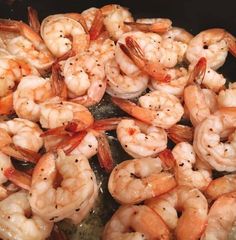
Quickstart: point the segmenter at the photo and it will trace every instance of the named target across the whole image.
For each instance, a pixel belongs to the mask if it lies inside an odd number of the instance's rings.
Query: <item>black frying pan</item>
[[[215,27],[219,27],[224,28],[231,33],[236,36],[236,19],[235,14],[236,4],[235,0],[183,0],[179,1],[171,0],[158,0],[154,1],[146,0],[141,1],[137,0],[110,1],[100,0],[49,0],[0,0],[0,18],[8,18],[27,21],[27,6],[31,6],[38,11],[40,20],[49,15],[57,13],[68,12],[80,12],[90,7],[99,7],[111,3],[116,3],[128,7],[135,17],[162,17],[169,18],[173,21],[173,25],[184,28],[193,34],[196,34],[202,30]],[[98,239],[103,226],[117,206],[107,192],[106,188],[108,176],[103,173],[95,161],[92,161],[93,167],[98,176],[102,176],[103,190],[106,192],[100,198],[94,213],[87,219],[83,222],[82,226],[78,227],[72,226],[68,222],[59,223],[59,228],[63,230],[69,239],[77,240],[89,240]],[[225,64],[219,71],[223,73],[230,81],[236,81],[236,59],[229,55]],[[120,114],[118,109],[113,106],[107,107],[110,101],[104,101],[102,108],[93,110],[95,116],[102,117],[108,117]],[[115,142],[111,142],[114,158],[118,162],[129,158],[123,153],[122,148]],[[58,237],[54,238],[58,240]]]

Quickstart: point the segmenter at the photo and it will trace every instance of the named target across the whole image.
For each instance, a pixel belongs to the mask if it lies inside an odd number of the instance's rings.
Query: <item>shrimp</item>
[[[164,129],[148,125],[139,121],[131,119],[125,119],[121,120],[117,127],[117,137],[120,143],[126,152],[133,157],[137,158],[148,157],[155,157],[160,152],[167,148],[167,134]]]
[[[236,207],[236,192],[231,192],[233,193],[226,194],[220,197],[215,201],[210,210],[208,215],[206,228],[202,236],[201,235],[201,240],[205,240],[212,239],[222,240],[229,239],[229,234],[236,220],[235,211],[233,211],[234,207]]]
[[[195,151],[201,160],[207,163],[214,169],[218,171],[227,171],[231,172],[236,170],[235,151],[235,116],[236,118],[235,112],[236,112],[235,108],[222,108],[212,115],[209,116],[196,127],[195,130],[193,145]],[[224,142],[220,142],[222,138]]]
[[[234,56],[236,51],[236,46],[235,42],[234,37],[223,29],[217,28],[212,28],[214,29],[209,29],[201,32],[192,39],[189,43],[186,55],[187,60],[192,64],[194,64],[202,57],[206,57],[209,68],[216,70],[221,67],[224,63],[226,59],[229,50]]]
[[[7,47],[7,49],[11,54],[15,55],[20,58],[22,58],[37,69],[39,71],[43,73],[50,68],[54,60],[52,55],[47,48],[40,36],[32,29],[26,24],[20,21],[6,20],[0,20],[0,30],[21,33],[14,37],[8,38],[4,41]]]
[[[191,41],[193,37],[194,36],[185,30],[185,29],[177,27],[173,27],[168,30],[168,31],[163,34],[162,33],[162,38],[165,39],[171,39],[182,43],[189,44],[190,40]]]
[[[76,54],[83,51],[87,49],[89,44],[89,36],[87,33],[87,29],[86,24],[83,18],[80,14],[72,13],[66,14],[58,14],[49,16],[42,21],[40,33],[45,43],[48,48],[57,58],[63,56],[71,50]]]
[[[176,96],[180,98],[181,97],[183,96],[184,89],[188,82],[189,75],[187,70],[183,67],[179,67],[181,68],[172,68],[167,70],[168,75],[170,75],[171,79],[171,81],[166,83],[162,82],[159,82],[154,79],[150,79],[152,80],[149,82],[149,87],[152,91],[157,90],[159,90]]]
[[[27,149],[34,152],[38,152],[43,145],[43,140],[40,136],[42,132],[42,131],[39,126],[35,123],[25,119],[18,118],[14,118],[14,119],[2,122],[0,122],[0,130],[2,129],[7,133],[9,134],[9,138],[5,136],[3,140],[5,140],[5,145],[9,145],[9,143],[13,143],[14,145],[24,149]],[[1,148],[1,151],[3,151],[4,143]]]
[[[2,239],[27,240],[43,240],[50,236],[53,226],[53,224],[45,221],[31,211],[28,199],[28,195],[25,191],[21,191],[11,195],[5,199],[0,202],[0,236]]]
[[[103,23],[111,38],[116,41],[117,40],[126,32],[130,31],[130,27],[125,24],[125,22],[128,22],[133,21],[133,18],[130,12],[125,8],[119,5],[115,4],[110,4],[104,6],[100,9],[104,18]]]
[[[171,230],[175,230],[176,239],[183,240],[188,239],[199,239],[201,235],[205,228],[207,219],[208,207],[207,201],[205,197],[198,189],[185,186],[180,186],[169,192],[166,194],[145,201],[145,205],[153,209],[164,221]],[[181,216],[178,220],[177,210],[182,212]]]
[[[112,101],[122,109],[135,118],[151,125],[167,129],[172,126],[180,120],[184,112],[184,110],[178,98],[170,94],[166,93],[157,90],[140,97],[138,101],[139,101],[140,106],[137,105],[129,101],[116,98],[112,98]]]
[[[178,185],[182,186],[182,185],[200,189],[200,190],[204,190],[212,180],[211,175],[211,171],[204,169],[199,169],[195,170],[193,169],[196,162],[196,155],[193,149],[192,145],[186,142],[182,142],[175,145],[175,146],[172,151],[173,156],[176,161],[176,165],[175,169],[176,177],[178,184]]]
[[[85,54],[77,55],[73,57],[67,59],[62,68],[64,79],[66,85],[69,92],[69,97],[72,98],[72,101],[86,106],[90,106],[100,102],[105,92],[106,86],[106,80],[105,75],[104,66],[93,54],[89,54]]]
[[[33,172],[29,200],[33,212],[37,214],[47,221],[57,222],[65,218],[70,219],[75,213],[79,214],[81,206],[90,199],[94,192],[94,184],[96,184],[96,179],[86,157],[82,155],[74,155],[66,156],[62,150],[58,150],[57,153],[48,152],[44,155],[40,159]]]
[[[84,19],[86,23],[88,31],[89,30],[90,30],[92,26],[93,22],[97,12],[99,9],[94,7],[90,7],[92,8],[89,8],[85,10],[81,13],[81,15]]]
[[[138,30],[146,32],[164,33],[170,29],[172,24],[172,22],[170,19],[158,18],[143,18],[141,19],[137,19],[136,22],[124,22],[129,26],[131,26],[134,30]]]
[[[111,59],[113,60],[108,61],[105,66],[105,70],[107,81],[107,86],[106,91],[109,95],[120,98],[127,99],[138,97],[140,96],[143,91],[147,88],[148,80],[148,76],[142,73],[140,73],[134,77],[128,76],[122,73],[120,69],[118,64],[116,63],[115,59]]]
[[[212,181],[211,181],[209,185],[205,191],[206,196],[212,200],[216,200],[217,199],[224,194],[236,191],[236,175],[235,174],[231,174],[215,179]]]
[[[39,104],[52,97],[53,97],[53,94],[50,80],[46,78],[42,78],[37,76],[31,75],[22,78],[17,88],[13,94],[13,105],[17,115],[21,118],[23,118],[36,122],[38,122],[40,117],[40,106]]]
[[[82,130],[90,126],[93,122],[93,117],[92,115],[87,108],[79,104],[71,102],[63,101],[62,102],[60,98],[56,97],[48,100],[41,104],[40,105],[41,109],[40,114],[40,121],[41,125],[43,128],[47,128],[52,130],[56,130],[54,128],[64,129],[73,127],[73,131],[77,131]],[[61,133],[60,131],[57,133]]]
[[[234,83],[229,83],[229,87],[227,89],[223,90],[220,91],[217,97],[217,100],[219,107],[236,107],[236,84]]]
[[[119,203],[126,204],[133,204],[138,203],[142,201],[159,195],[167,192],[176,186],[176,182],[173,174],[163,170],[164,166],[160,158],[152,158],[144,158],[129,160],[123,162],[116,166],[113,170],[109,178],[108,187],[110,193]]]
[[[162,240],[166,240],[170,239],[170,233],[167,227],[161,218],[156,213],[146,206],[138,205],[140,206],[132,205],[124,205],[119,208],[114,214],[108,223],[107,223],[103,232],[102,239],[105,240],[136,240],[134,239],[143,240],[145,239],[150,240],[158,239]]]

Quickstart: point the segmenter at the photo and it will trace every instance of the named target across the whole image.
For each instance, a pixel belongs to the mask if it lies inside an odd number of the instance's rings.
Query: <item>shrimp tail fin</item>
[[[95,121],[92,127],[92,129],[99,131],[103,130],[104,131],[115,130],[117,126],[122,119],[125,119],[121,117],[118,118],[112,118],[97,120]]]
[[[226,33],[225,39],[228,45],[229,50],[231,54],[235,57],[236,57],[236,40],[234,36],[228,33]]]
[[[185,142],[192,143],[193,141],[193,128],[188,126],[177,124],[168,129],[167,130],[168,137],[176,144],[180,143],[181,142]]]
[[[37,9],[35,9],[30,6],[26,9],[28,10],[28,21],[31,28],[38,34],[40,33],[40,23],[38,18],[38,14],[36,10]]]
[[[11,167],[6,169],[5,168],[4,174],[6,178],[18,186],[26,190],[30,190],[31,184],[31,176],[30,176],[27,174],[17,170],[15,168]]]
[[[103,20],[104,20],[101,10],[98,10],[96,13],[94,20],[93,19],[92,25],[89,31],[90,39],[91,40],[95,40],[99,37],[102,32],[104,28]]]
[[[99,132],[96,137],[97,137],[98,143],[98,157],[99,163],[102,169],[103,168],[108,173],[109,173],[113,170],[114,166],[114,160],[113,160],[111,151],[109,143],[107,137],[104,132]]]
[[[191,83],[195,82],[198,79],[202,80],[200,81],[202,82],[205,76],[207,65],[207,61],[205,57],[201,57],[198,61],[190,75],[189,78],[188,82]]]
[[[175,163],[176,163],[175,159],[171,151],[172,150],[166,149],[164,150],[159,153],[158,152],[158,156],[161,160],[164,165],[165,169],[168,170],[173,169],[175,167]]]
[[[6,96],[1,98],[0,101],[0,114],[10,114],[14,112],[13,103],[13,94],[11,94],[13,93],[9,94]]]

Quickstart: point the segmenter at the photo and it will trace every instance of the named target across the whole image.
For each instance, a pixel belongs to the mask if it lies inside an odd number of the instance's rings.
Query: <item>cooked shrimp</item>
[[[178,98],[170,94],[166,93],[157,90],[140,97],[139,102],[140,106],[137,105],[129,101],[116,98],[112,98],[112,101],[122,109],[132,116],[142,121],[157,127],[165,128],[169,128],[180,120],[184,112],[183,108]]]
[[[208,207],[207,201],[205,197],[198,189],[185,186],[180,186],[168,193],[145,201],[145,204],[154,210],[158,214],[159,214],[170,229],[175,230],[176,239],[183,240],[188,239],[195,240],[199,239],[201,235],[205,228],[207,219]],[[181,211],[182,213],[181,217],[178,220],[177,210]]]
[[[52,223],[44,221],[38,216],[32,212],[28,200],[28,195],[25,191],[21,191],[11,195],[5,199],[0,202],[0,236],[2,239],[33,240],[42,240],[46,239],[50,235],[53,225]]]
[[[129,99],[133,98],[138,97],[140,96],[142,92],[146,90],[148,82],[148,76],[142,73],[140,73],[134,77],[123,74],[122,73],[120,69],[118,64],[116,63],[115,59],[111,59],[113,60],[108,61],[105,66],[105,70],[107,81],[107,86],[106,91],[109,95],[125,99]]]
[[[172,68],[167,70],[168,75],[170,75],[171,81],[166,83],[162,82],[158,82],[157,80],[153,79],[152,78],[149,84],[149,88],[152,90],[158,90],[174,95],[178,97],[182,97],[184,90],[185,86],[187,85],[189,76],[188,72],[185,68],[181,67],[179,68]]]
[[[231,192],[233,193],[226,194],[217,199],[214,203],[210,209],[207,220],[207,225],[205,230],[202,236],[201,235],[201,240],[205,240],[212,239],[222,240],[229,239],[229,234],[235,222],[236,218],[235,214],[234,207],[236,207],[236,192]]]
[[[83,18],[80,14],[72,13],[66,14],[58,14],[49,16],[42,21],[41,28],[41,35],[45,43],[54,56],[58,57],[62,56],[71,50],[77,54],[83,51],[88,48],[89,42],[89,37],[86,31],[87,31],[85,21],[84,23]]]
[[[214,200],[218,198],[224,194],[236,191],[236,174],[231,174],[215,179],[212,181],[211,181],[209,185],[205,191],[206,196],[210,198],[212,200]]]
[[[214,70],[215,70],[222,66],[224,63],[226,59],[228,51],[229,51],[234,55],[235,55],[236,49],[234,37],[224,30],[224,29],[215,28],[213,29],[209,29],[201,32],[192,39],[189,43],[186,55],[187,58],[190,63],[195,64],[201,57],[205,57],[207,60],[208,66]]]
[[[5,136],[4,140],[6,141],[7,146],[10,142],[11,143],[24,149],[27,149],[34,152],[38,152],[39,150],[43,145],[43,139],[39,135],[43,132],[42,131],[39,126],[35,123],[25,119],[18,118],[14,118],[14,119],[2,122],[0,122],[0,129],[2,129],[6,131],[9,135],[8,139]]]
[[[69,97],[73,99],[72,101],[86,106],[90,106],[100,102],[105,92],[106,87],[106,83],[104,67],[103,63],[100,62],[99,59],[92,54],[86,54],[81,54],[67,59],[62,68],[63,72],[64,80],[69,91]]]
[[[40,106],[39,104],[52,97],[53,95],[51,84],[50,80],[46,78],[42,78],[34,75],[30,75],[26,77],[23,77],[13,95],[13,105],[16,112],[19,117],[27,119],[36,122],[38,122],[40,117]]]
[[[211,171],[210,171],[203,169],[194,169],[196,161],[196,155],[193,149],[192,145],[186,142],[182,142],[174,146],[172,152],[174,157],[176,161],[176,170],[175,168],[176,178],[179,186],[188,186],[202,190],[204,190],[212,180],[211,175]]]
[[[223,90],[220,91],[218,95],[217,100],[219,107],[236,107],[236,83],[229,83],[229,85],[227,89]]]
[[[118,124],[117,129],[117,137],[120,143],[126,152],[133,157],[137,158],[148,157],[155,157],[160,152],[167,148],[167,135],[164,129],[148,125],[139,121],[130,119],[124,119]]]
[[[9,52],[14,55],[18,57],[22,58],[37,69],[42,72],[50,68],[54,60],[51,54],[48,50],[41,37],[26,24],[20,21],[6,20],[0,20],[0,30],[20,33],[18,36],[11,38],[5,40],[5,43]]]
[[[79,104],[71,102],[63,101],[62,102],[60,98],[55,97],[48,100],[41,104],[40,119],[41,126],[44,128],[52,129],[60,127],[66,126],[71,123],[75,123],[77,128],[73,130],[79,131],[86,128],[92,124],[93,122],[93,117],[92,115],[87,108]]]
[[[172,22],[170,19],[160,18],[144,18],[140,19],[137,19],[136,22],[126,22],[125,24],[129,25],[130,26],[135,30],[138,30],[146,32],[164,33],[170,29],[172,24]]]
[[[114,214],[110,220],[106,225],[103,234],[102,239],[105,240],[145,240],[143,239],[150,240],[158,239],[161,240],[166,240],[170,239],[170,233],[168,229],[162,219],[156,213],[146,206],[126,205],[120,207]]]
[[[86,23],[88,31],[89,30],[90,30],[94,20],[96,14],[99,9],[94,7],[90,7],[92,8],[89,8],[85,10],[81,13],[81,15],[84,19]]]
[[[168,31],[163,34],[162,33],[162,38],[165,39],[171,39],[182,43],[189,44],[190,40],[191,41],[193,37],[194,36],[185,30],[185,29],[177,27],[173,27],[168,30]]]
[[[124,22],[128,22],[133,21],[133,18],[130,12],[125,8],[119,5],[115,4],[110,4],[104,6],[100,9],[104,18],[103,23],[110,36],[113,40],[117,40],[126,32],[130,31],[130,27],[125,24]]]
[[[94,192],[94,184],[96,184],[96,179],[86,157],[82,155],[74,155],[66,156],[62,150],[60,150],[56,153],[51,153],[49,152],[42,156],[35,168],[32,177],[32,183],[31,185],[29,201],[33,211],[47,221],[52,221],[56,222],[66,218],[71,218],[75,212],[79,214],[80,208],[84,203],[86,201],[88,201]],[[57,179],[59,175],[61,179]]]
[[[139,159],[128,160],[121,163],[114,168],[109,178],[108,187],[110,193],[119,203],[126,204],[133,204],[138,203],[142,201],[164,193],[168,191],[176,186],[176,182],[173,174],[163,170],[164,167],[162,161],[158,158],[141,158]]]
[[[40,32],[40,23],[38,18],[38,14],[37,10],[29,6],[27,9],[28,11],[28,21],[30,26],[35,32],[39,34]]]
[[[195,128],[195,132],[193,145],[196,152],[200,159],[209,164],[210,166],[218,171],[227,171],[231,172],[236,170],[235,151],[235,122],[236,112],[235,108],[222,108],[212,115],[208,117],[203,121]],[[224,142],[220,142],[222,138]],[[224,141],[228,139],[228,141]]]

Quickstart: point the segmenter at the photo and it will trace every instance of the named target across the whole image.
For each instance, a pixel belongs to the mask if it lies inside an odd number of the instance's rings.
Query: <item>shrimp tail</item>
[[[12,32],[19,33],[21,32],[17,23],[17,21],[10,20],[4,19],[0,19],[0,31]]]
[[[27,174],[17,170],[15,168],[11,167],[6,169],[5,168],[4,174],[6,178],[18,186],[26,190],[30,190],[31,184],[31,176],[30,176]]]
[[[14,112],[13,103],[13,94],[11,94],[13,93],[9,94],[6,96],[1,98],[0,101],[0,114],[10,114]]]
[[[30,6],[26,9],[28,10],[28,21],[31,28],[38,34],[40,33],[40,23],[38,18],[38,14],[36,10],[37,9],[35,9]]]
[[[92,25],[89,31],[90,39],[90,40],[94,40],[98,39],[98,38],[102,32],[104,28],[103,20],[104,20],[101,10],[97,10],[95,17],[92,23]]]
[[[64,233],[60,230],[56,224],[54,224],[54,226],[49,238],[47,239],[50,240],[67,240],[67,238]]]
[[[158,156],[161,160],[164,165],[165,170],[169,170],[174,168],[175,166],[176,161],[175,160],[171,150],[167,149],[164,150],[159,153],[158,152]]]
[[[65,126],[59,126],[61,127],[52,128],[54,129],[49,129],[43,132],[40,136],[41,137],[45,137],[53,135],[56,136],[64,136],[69,134],[71,133],[65,130]]]
[[[196,79],[201,79],[201,83],[204,78],[206,71],[207,65],[207,61],[205,57],[201,57],[198,61],[190,75],[189,78],[188,82],[191,83],[192,83],[196,81]]]
[[[96,135],[96,137],[98,141],[98,160],[101,167],[102,168],[108,173],[109,173],[113,170],[114,166],[114,160],[113,160],[111,151],[109,143],[106,134],[102,132],[98,132]]]
[[[236,40],[234,36],[229,33],[226,33],[225,38],[226,42],[227,42],[230,53],[235,57],[236,57]]]
[[[180,143],[181,142],[185,142],[192,143],[193,141],[193,128],[188,126],[177,124],[168,129],[167,130],[168,137],[176,144]]]
[[[92,129],[99,131],[104,130],[102,131],[107,131],[114,130],[118,127],[117,126],[121,120],[125,119],[121,117],[118,118],[112,118],[97,120],[95,121],[92,127]]]

